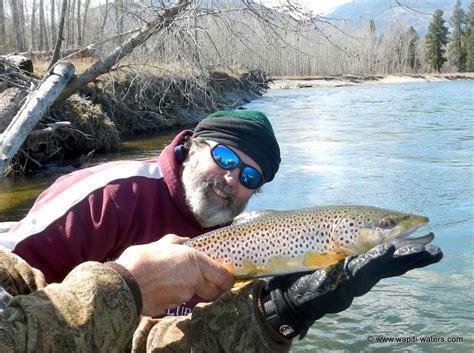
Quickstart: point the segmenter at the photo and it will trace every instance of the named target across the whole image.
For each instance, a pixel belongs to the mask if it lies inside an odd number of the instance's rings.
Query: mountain
[[[413,26],[419,35],[425,35],[432,18],[432,14],[436,9],[440,9],[444,11],[444,18],[449,28],[449,19],[455,6],[456,0],[354,0],[350,2],[340,6],[325,15],[326,17],[342,19],[347,23],[358,25],[365,23],[372,19],[375,22],[376,34],[381,34],[389,28],[404,28]],[[461,0],[462,8],[466,11],[471,0]]]

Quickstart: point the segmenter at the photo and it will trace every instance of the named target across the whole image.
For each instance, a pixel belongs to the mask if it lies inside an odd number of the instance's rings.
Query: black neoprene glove
[[[261,296],[261,310],[264,316],[273,328],[286,338],[292,338],[298,335],[303,339],[312,323],[328,313],[336,313],[346,310],[351,304],[354,297],[365,295],[380,279],[401,275],[412,269],[419,268],[438,262],[442,259],[443,253],[439,247],[432,245],[408,245],[395,250],[395,245],[387,244],[382,244],[361,255],[348,257],[342,262],[328,269],[320,269],[310,274],[298,274],[276,277],[271,280]]]

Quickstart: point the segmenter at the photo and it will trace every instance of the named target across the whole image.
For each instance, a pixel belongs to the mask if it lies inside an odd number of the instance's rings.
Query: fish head
[[[351,206],[346,209],[344,213],[344,217],[339,221],[333,238],[339,248],[344,251],[347,255],[358,255],[366,252],[376,246],[385,243],[405,239],[419,228],[425,225],[429,222],[428,218],[424,216],[366,206]],[[427,243],[433,239],[433,235],[431,234],[420,238],[410,239],[412,243]]]

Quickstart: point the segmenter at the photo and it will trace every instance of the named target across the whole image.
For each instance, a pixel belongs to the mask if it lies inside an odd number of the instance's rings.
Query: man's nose
[[[234,168],[236,169],[228,170],[227,172],[224,176],[224,178],[226,182],[229,186],[234,187],[239,184],[239,177],[240,169],[238,168]]]

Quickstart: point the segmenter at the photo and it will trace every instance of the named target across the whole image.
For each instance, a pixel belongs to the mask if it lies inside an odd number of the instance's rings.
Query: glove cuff
[[[288,288],[288,284],[285,278],[274,278],[267,288],[261,295],[261,301],[264,315],[272,326],[279,334],[288,339],[294,338],[299,335],[300,339],[304,338],[309,328],[314,321],[313,319],[310,323],[305,322],[304,318],[292,304],[291,300],[287,296]]]
[[[266,295],[262,295],[261,301],[261,305],[263,312],[264,317],[267,321],[279,334],[288,339],[291,339],[297,336],[299,333],[297,329],[286,323],[285,324],[279,314],[277,307],[272,299],[272,295],[268,292]]]

